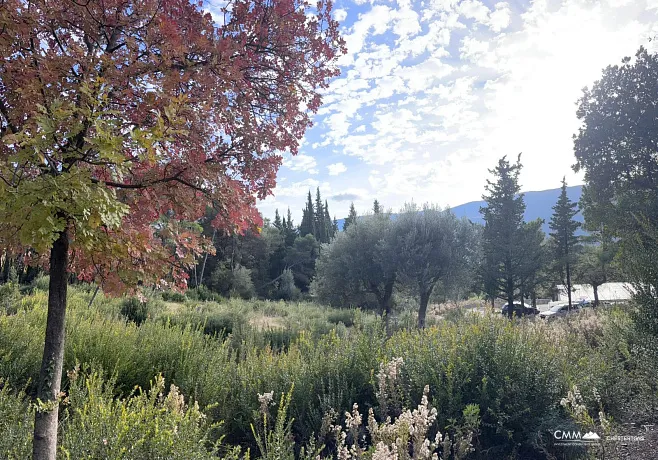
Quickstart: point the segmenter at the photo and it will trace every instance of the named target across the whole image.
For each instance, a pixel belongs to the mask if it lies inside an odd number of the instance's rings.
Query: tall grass
[[[557,426],[567,426],[570,422],[559,401],[574,382],[587,394],[596,386],[606,408],[619,409],[641,390],[638,384],[624,391],[614,391],[628,384],[628,370],[635,345],[628,331],[627,315],[621,312],[546,324],[542,322],[510,321],[499,316],[464,315],[420,331],[403,328],[388,337],[379,319],[357,310],[338,312],[315,304],[232,300],[218,302],[167,302],[140,325],[121,316],[122,299],[112,300],[99,294],[89,308],[92,291],[73,288],[69,300],[65,368],[70,371],[79,363],[98,369],[93,391],[109,401],[113,395],[119,402],[110,411],[130,404],[136,386],[148,390],[157,375],[174,384],[187,401],[197,401],[210,422],[223,422],[220,428],[197,438],[215,442],[222,434],[226,443],[256,449],[251,425],[259,406],[257,395],[272,392],[277,396],[294,387],[287,409],[295,444],[302,446],[320,434],[327,413],[345,414],[357,402],[362,411],[378,407],[375,373],[382,363],[397,357],[404,359],[400,383],[400,407],[416,407],[421,403],[424,387],[429,384],[429,403],[438,410],[438,430],[444,430],[464,417],[464,408],[477,404],[481,422],[473,456],[542,458],[553,448],[544,435]],[[33,394],[43,347],[46,295],[38,288],[24,298],[14,314],[0,314],[0,376],[14,388],[25,388],[28,397]],[[25,401],[10,395],[4,389],[0,391],[0,410],[17,414]],[[81,384],[65,376],[63,389],[73,396]],[[65,442],[84,445],[84,436],[79,433]],[[103,424],[124,423],[113,417]],[[100,385],[101,376],[113,383]]]

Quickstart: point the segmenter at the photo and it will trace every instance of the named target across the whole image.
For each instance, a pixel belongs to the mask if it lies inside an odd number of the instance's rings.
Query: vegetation
[[[599,402],[592,396],[595,388],[608,415],[622,421],[630,412],[648,421],[657,396],[648,383],[657,376],[643,351],[643,337],[634,329],[630,311],[619,309],[591,311],[555,323],[509,320],[496,315],[466,314],[424,329],[401,329],[392,323],[388,337],[376,316],[356,310],[338,310],[301,303],[231,300],[223,303],[187,301],[183,304],[169,302],[162,311],[156,297],[145,303],[157,307],[140,326],[121,317],[122,301],[99,294],[91,308],[87,305],[94,291],[71,287],[67,333],[60,457],[104,456],[122,458],[117,452],[162,453],[175,444],[181,445],[165,458],[183,458],[185,451],[194,458],[230,457],[236,449],[269,459],[258,442],[286,443],[285,450],[299,456],[302,445],[307,453],[318,448],[324,458],[331,458],[358,439],[349,432],[367,433],[366,425],[377,426],[379,435],[357,444],[365,459],[380,449],[378,439],[393,448],[385,433],[392,435],[406,423],[428,416],[426,438],[434,444],[438,433],[472,457],[542,458],[562,452],[545,433],[552,428],[576,426],[559,402],[576,382],[590,413],[598,413]],[[0,315],[0,373],[4,379],[0,395],[0,420],[12,429],[0,441],[1,452],[12,458],[24,458],[30,443],[32,421],[28,399],[35,394],[43,336],[41,332],[46,316],[46,293],[38,289],[23,297],[17,314]],[[270,394],[276,404],[268,406],[268,427],[291,433],[272,437],[263,428],[260,395]],[[285,410],[285,423],[274,420]],[[278,397],[289,393],[282,408]],[[345,437],[328,426],[341,427]],[[362,421],[354,413],[357,403]]]
[[[551,231],[550,236],[553,253],[553,257],[555,261],[555,267],[563,280],[566,287],[569,307],[571,310],[572,304],[572,271],[578,244],[578,239],[575,233],[581,225],[573,218],[578,212],[577,203],[571,202],[567,195],[567,187],[566,180],[563,178],[561,193],[557,203],[553,208],[554,212],[550,224]]]
[[[216,25],[201,3],[147,1],[105,5],[94,2],[42,8],[38,2],[10,0],[0,7],[2,66],[0,92],[0,457],[13,459],[144,458],[201,459],[553,459],[567,456],[551,430],[597,430],[606,435],[623,432],[626,422],[653,424],[658,418],[658,178],[656,122],[658,57],[643,48],[619,66],[610,66],[578,102],[579,133],[575,136],[576,171],[584,171],[586,184],[581,204],[570,202],[565,178],[546,237],[540,220],[526,222],[524,196],[520,191],[521,160],[499,159],[485,185],[482,227],[431,204],[406,204],[395,216],[374,199],[372,211],[359,216],[353,202],[341,232],[319,190],[308,192],[299,227],[289,211],[264,220],[253,205],[272,191],[282,151],[295,152],[344,49],[330,2],[233,2],[224,23]],[[554,321],[500,316],[483,304],[501,299],[510,306],[554,289],[557,283],[566,285],[570,314]],[[597,289],[615,278],[633,283],[634,299],[626,305],[602,307]],[[573,283],[591,284],[596,308],[571,313]],[[601,458],[608,448],[605,439],[568,454]],[[585,214],[584,237],[577,236],[579,209]]]

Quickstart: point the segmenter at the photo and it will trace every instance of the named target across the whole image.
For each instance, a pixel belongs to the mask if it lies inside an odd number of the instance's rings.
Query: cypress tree
[[[521,287],[521,266],[523,262],[521,258],[522,250],[520,243],[526,239],[523,231],[525,204],[521,194],[518,179],[521,167],[519,154],[516,164],[512,164],[504,157],[500,159],[497,166],[489,172],[494,175],[495,181],[487,180],[486,193],[483,198],[488,206],[479,208],[485,222],[483,233],[483,253],[485,265],[482,269],[482,275],[485,286],[495,295],[503,293],[509,306],[508,313],[512,317],[514,298],[516,289]]]
[[[301,236],[305,236],[309,234],[315,235],[315,213],[311,193],[309,190],[308,194],[306,206],[303,212],[302,220],[299,228],[299,232]]]
[[[381,209],[380,204],[377,199],[375,199],[373,205],[373,213],[375,214],[379,214],[381,213]]]
[[[563,178],[561,192],[559,199],[553,208],[554,211],[549,225],[551,230],[550,236],[554,259],[556,263],[556,268],[564,275],[564,279],[567,289],[569,308],[570,310],[572,306],[571,289],[572,285],[571,278],[571,271],[573,264],[575,252],[578,242],[578,238],[576,232],[581,224],[573,219],[578,212],[577,203],[571,201],[567,195],[567,186],[565,178]]]
[[[335,235],[333,228],[332,220],[328,208],[328,204],[325,199],[324,207],[323,226],[325,230],[325,234],[326,240],[322,242],[328,243]]]
[[[349,212],[347,217],[345,218],[343,226],[343,231],[346,231],[349,226],[356,223],[357,218],[357,214],[354,205],[353,201],[350,206]]]
[[[327,242],[326,227],[324,223],[325,214],[320,192],[319,187],[316,190],[316,195],[314,215],[315,219],[315,228],[314,235],[317,241],[322,242]]]
[[[275,212],[275,217],[273,225],[277,228],[277,229],[282,230],[284,226],[281,219],[278,209],[276,209]]]
[[[285,245],[290,248],[294,243],[295,238],[297,237],[297,231],[294,226],[293,220],[291,214],[290,208],[288,208],[287,213],[287,219],[284,219],[285,223],[284,229],[284,233]]]

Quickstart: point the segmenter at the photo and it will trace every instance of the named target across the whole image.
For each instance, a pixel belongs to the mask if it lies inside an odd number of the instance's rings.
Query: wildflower
[[[266,412],[269,405],[274,405],[273,400],[273,391],[272,391],[261,394],[258,394],[258,399],[260,406],[260,412],[264,413]]]

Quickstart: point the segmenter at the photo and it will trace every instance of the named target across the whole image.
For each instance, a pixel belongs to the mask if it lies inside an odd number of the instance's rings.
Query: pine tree
[[[495,295],[504,294],[509,306],[508,313],[512,316],[515,292],[521,285],[522,248],[520,244],[525,238],[523,232],[525,204],[521,194],[518,179],[521,167],[519,154],[516,164],[512,164],[504,157],[500,159],[497,166],[489,172],[495,176],[495,181],[487,180],[486,193],[483,197],[488,206],[479,208],[485,222],[483,234],[483,247],[484,265],[481,272],[484,284]]]
[[[377,199],[375,199],[373,205],[373,213],[375,214],[379,214],[381,213],[381,209],[380,204]]]
[[[573,219],[578,212],[577,203],[571,201],[567,195],[567,186],[565,178],[563,178],[561,192],[560,196],[556,204],[553,208],[554,212],[549,225],[551,230],[550,235],[556,268],[563,274],[567,290],[569,310],[572,306],[571,290],[572,286],[571,279],[571,270],[573,266],[574,257],[578,243],[578,238],[576,232],[581,224]]]
[[[283,225],[278,209],[276,209],[275,212],[275,217],[273,225],[278,229],[281,230],[283,229]]]
[[[357,214],[354,205],[353,201],[350,206],[349,212],[347,217],[344,219],[343,230],[344,231],[346,231],[349,226],[356,223],[357,218]]]
[[[332,230],[333,236],[336,236],[338,232],[338,222],[336,218],[336,216],[334,216],[332,224]]]
[[[306,206],[303,212],[302,220],[299,228],[299,232],[301,236],[305,236],[309,234],[315,235],[315,213],[311,193],[309,189]]]

